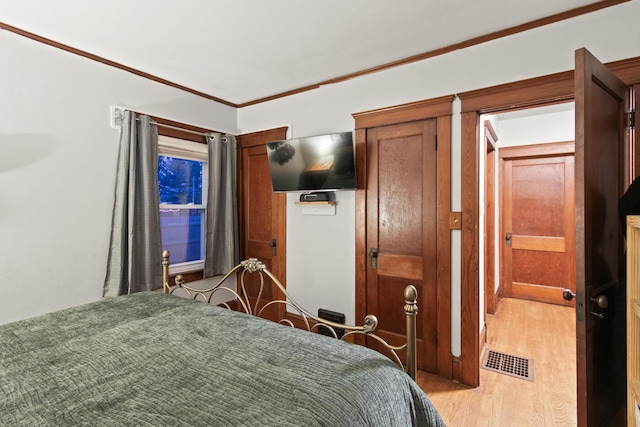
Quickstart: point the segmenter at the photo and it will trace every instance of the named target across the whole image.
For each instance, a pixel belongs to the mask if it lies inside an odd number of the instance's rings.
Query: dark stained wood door
[[[243,135],[239,137],[242,154],[242,190],[241,203],[242,219],[241,223],[242,245],[241,258],[245,259],[253,257],[262,261],[265,265],[286,286],[286,195],[282,193],[274,193],[272,189],[266,146],[266,142],[285,138],[287,128],[280,128],[275,130]],[[258,295],[259,283],[257,276],[249,280],[250,285],[248,291],[253,304]],[[275,287],[268,286],[263,291],[262,298],[265,302],[278,297]],[[273,320],[278,320],[284,317],[285,313],[284,306],[279,304],[277,313],[268,313],[264,316]],[[259,306],[264,303],[260,301]]]
[[[619,283],[618,274],[623,252],[623,241],[618,217],[617,204],[624,191],[625,177],[625,160],[624,113],[628,106],[628,89],[616,76],[585,49],[578,49],[575,54],[576,148],[575,155],[576,181],[576,317],[578,421],[579,426],[602,426],[621,406],[616,398],[625,387],[613,373],[616,368],[613,364],[616,352],[625,352],[624,348],[615,348],[613,338],[618,327],[624,327],[625,319],[616,319],[615,306],[625,301],[615,301],[615,290]],[[602,296],[608,299],[606,308],[598,305],[598,297],[602,302]]]
[[[565,305],[575,305],[563,299],[563,289],[569,289],[575,293],[574,159],[574,143],[545,144],[525,147],[505,148],[501,150],[502,166],[502,255],[503,288],[506,296],[535,301]]]
[[[414,284],[418,292],[417,338],[418,368],[435,372],[437,368],[436,333],[437,329],[436,284],[436,119],[371,128],[367,130],[367,251],[369,255],[366,276],[366,298],[367,312],[377,314],[380,322],[377,333],[391,343],[401,343],[404,338],[406,323],[402,311],[397,309],[403,305],[403,288],[409,284]]]

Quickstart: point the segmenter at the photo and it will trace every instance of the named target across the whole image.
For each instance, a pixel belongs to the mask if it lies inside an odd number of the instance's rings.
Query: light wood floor
[[[577,422],[576,404],[575,309],[567,307],[506,298],[500,302],[497,315],[487,317],[487,348],[492,350],[532,359],[533,363],[533,382],[480,368],[480,387],[473,389],[437,377],[422,371],[418,372],[417,382],[427,394],[449,427],[465,426],[575,426]]]

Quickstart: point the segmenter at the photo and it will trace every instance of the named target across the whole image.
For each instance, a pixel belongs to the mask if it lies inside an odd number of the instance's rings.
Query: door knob
[[[507,232],[505,237],[505,241],[506,245],[507,245],[511,246],[512,240],[512,234],[511,232]]]
[[[378,269],[377,268],[378,248],[371,248],[368,255],[370,259],[370,268],[374,269]]]
[[[271,248],[272,252],[272,256],[276,256],[277,254],[277,243],[276,239],[272,239],[269,243],[269,245]]]
[[[563,298],[564,300],[569,301],[573,300],[576,296],[576,294],[571,291],[572,290],[566,289],[563,292]]]
[[[604,309],[608,307],[608,300],[607,296],[601,294],[596,297],[591,297],[591,301],[595,302],[598,307]]]

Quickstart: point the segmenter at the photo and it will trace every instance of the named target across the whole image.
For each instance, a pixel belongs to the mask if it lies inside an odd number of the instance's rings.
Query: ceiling
[[[324,0],[320,1],[288,0],[195,0],[172,1],[130,0],[91,1],[83,0],[0,0],[0,23],[46,38],[236,105],[242,105],[430,52],[553,15],[599,2],[592,0],[474,0]]]

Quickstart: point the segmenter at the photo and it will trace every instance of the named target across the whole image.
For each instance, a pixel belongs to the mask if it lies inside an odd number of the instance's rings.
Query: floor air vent
[[[482,368],[492,371],[512,376],[530,381],[533,381],[533,360],[498,352],[491,350],[489,350],[484,353],[482,364]]]

